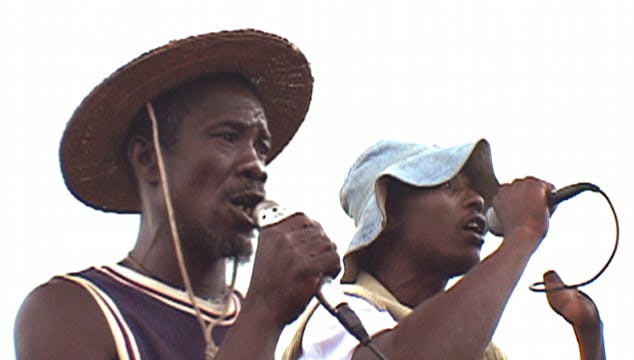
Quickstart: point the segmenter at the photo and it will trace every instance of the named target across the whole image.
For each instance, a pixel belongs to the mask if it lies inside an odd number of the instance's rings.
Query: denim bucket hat
[[[349,171],[340,191],[340,201],[345,212],[354,219],[356,230],[344,255],[344,273],[341,282],[351,282],[355,280],[359,270],[354,254],[374,241],[384,228],[386,222],[385,205],[386,188],[385,180],[390,177],[415,187],[434,187],[450,180],[463,169],[470,178],[475,190],[483,196],[487,204],[497,192],[499,183],[494,173],[489,143],[483,138],[475,142],[444,148],[413,143],[408,143],[389,140],[383,140],[370,147],[358,158]]]

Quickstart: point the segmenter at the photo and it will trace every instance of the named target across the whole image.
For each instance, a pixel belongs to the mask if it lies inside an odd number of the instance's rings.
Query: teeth
[[[480,227],[478,223],[475,221],[471,221],[466,224],[466,226],[470,229],[471,229],[475,231],[480,231]]]

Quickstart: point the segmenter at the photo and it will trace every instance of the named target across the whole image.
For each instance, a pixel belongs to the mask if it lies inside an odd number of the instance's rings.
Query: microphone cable
[[[324,299],[321,293],[317,293],[316,296],[323,307],[333,316],[338,320],[345,329],[359,341],[362,345],[367,347],[378,359],[383,360],[389,360],[375,345],[367,332],[358,316],[354,312],[347,303],[342,303],[333,308],[333,307],[329,302]]]
[[[332,316],[336,318],[346,331],[357,339],[362,345],[367,347],[380,360],[388,360],[388,358],[376,347],[371,338],[357,314],[351,309],[347,302],[342,301],[343,292],[334,289],[330,287],[332,280],[329,276],[322,278],[322,289],[314,294],[318,301]],[[255,223],[261,230],[284,220],[297,213],[283,206],[272,200],[268,199],[263,201],[254,208],[252,216]],[[330,288],[330,295],[333,296],[332,291],[336,291],[338,297],[341,302],[334,304],[331,303],[321,290],[326,290]]]
[[[534,283],[529,286],[529,289],[534,292],[547,292],[578,288],[590,284],[600,277],[608,267],[614,258],[618,248],[620,235],[620,231],[618,217],[615,209],[608,195],[597,186],[590,183],[580,183],[577,185],[582,185],[584,190],[589,190],[593,192],[597,192],[601,194],[608,204],[611,210],[615,224],[615,242],[611,254],[603,266],[594,276],[587,280],[576,284],[570,285],[564,284],[563,286],[547,289],[546,290],[544,281],[539,281]]]

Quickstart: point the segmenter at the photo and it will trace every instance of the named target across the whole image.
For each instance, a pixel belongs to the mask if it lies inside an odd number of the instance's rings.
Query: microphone
[[[556,190],[548,196],[548,203],[549,209],[553,210],[554,207],[560,203],[588,190],[595,192],[600,192],[599,187],[593,184],[585,182],[570,185]],[[502,228],[492,206],[486,211],[486,221],[489,231],[496,236],[502,236],[503,234]]]
[[[371,339],[360,320],[350,307],[345,299],[342,289],[334,283],[330,276],[323,276],[321,283],[320,290],[316,292],[315,296],[328,312],[338,319],[347,331],[356,338],[362,344],[366,346],[371,345]],[[268,199],[261,202],[254,208],[252,216],[255,223],[261,228],[265,228],[276,224],[283,221],[293,215],[298,213],[298,211],[291,211],[287,208],[280,205],[274,201]]]

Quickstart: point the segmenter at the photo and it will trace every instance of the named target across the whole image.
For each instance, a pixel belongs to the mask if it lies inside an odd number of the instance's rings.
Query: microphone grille
[[[261,228],[267,227],[277,223],[285,219],[294,213],[290,211],[285,207],[272,200],[266,199],[258,204],[254,209],[252,216],[255,223]]]

